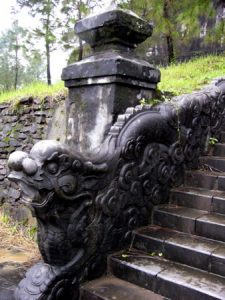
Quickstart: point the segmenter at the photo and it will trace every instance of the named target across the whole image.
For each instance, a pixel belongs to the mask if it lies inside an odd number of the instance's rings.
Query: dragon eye
[[[58,172],[58,168],[59,169],[57,164],[53,162],[51,163],[50,163],[47,165],[47,169],[49,173],[54,174],[56,174]]]

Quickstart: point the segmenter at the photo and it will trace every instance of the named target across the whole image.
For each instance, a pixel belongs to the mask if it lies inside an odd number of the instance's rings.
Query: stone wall
[[[10,207],[10,214],[18,214],[21,216],[15,216],[17,220],[23,218],[24,210],[14,210],[13,207],[18,207],[18,200],[20,197],[20,192],[15,184],[9,182],[7,178],[7,160],[10,154],[16,150],[29,151],[33,145],[40,140],[48,138],[62,141],[62,137],[57,129],[61,127],[58,121],[53,119],[55,114],[63,116],[62,109],[58,112],[61,107],[64,107],[65,98],[63,96],[57,99],[54,99],[47,97],[42,101],[38,99],[29,98],[20,100],[16,105],[4,104],[0,104],[0,204],[4,204],[7,209]],[[52,136],[52,131],[54,128],[54,136]],[[6,204],[10,202],[10,206]]]

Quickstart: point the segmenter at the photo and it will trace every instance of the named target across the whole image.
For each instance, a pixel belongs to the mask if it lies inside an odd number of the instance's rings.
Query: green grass
[[[50,86],[46,84],[41,82],[37,82],[30,84],[23,88],[16,90],[5,92],[0,94],[0,103],[5,103],[12,102],[16,103],[22,98],[32,97],[37,98],[44,99],[46,96],[55,97],[59,96],[63,94],[66,94],[66,87],[65,89],[62,81]]]
[[[189,93],[195,90],[201,89],[205,85],[211,82],[214,78],[218,77],[225,76],[225,53],[217,56],[215,55],[211,55],[204,57],[196,58],[184,63],[174,64],[168,67],[164,68],[160,68],[161,72],[161,81],[158,86],[161,91],[166,91],[174,94],[175,95],[180,95],[185,93]],[[62,94],[67,94],[67,89],[63,87],[63,82],[60,82],[51,86],[40,82],[38,82],[29,85],[23,88],[16,91],[11,91],[0,94],[0,103],[8,102],[12,102],[17,103],[19,99],[29,97],[31,96],[37,98],[43,99],[47,96],[57,97]]]
[[[166,91],[174,93],[175,95],[179,95],[201,89],[204,85],[208,84],[215,78],[225,76],[225,52],[221,55],[211,55],[204,57],[196,58],[184,63],[170,65],[169,67],[165,68],[160,68],[161,74],[161,82],[158,86],[161,91]]]

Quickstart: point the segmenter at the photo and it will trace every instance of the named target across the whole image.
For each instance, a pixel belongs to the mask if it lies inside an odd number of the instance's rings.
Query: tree
[[[168,62],[169,63],[173,62],[176,57],[176,53],[178,49],[177,45],[179,45],[181,40],[183,44],[188,43],[192,38],[199,37],[202,25],[202,20],[211,18],[215,15],[215,11],[212,0],[197,0],[191,3],[190,0],[182,0],[184,1],[176,0],[123,0],[119,2],[121,6],[132,10],[142,17],[153,22],[155,26],[153,36],[150,42],[152,46],[154,43],[160,45],[162,39],[167,46]],[[145,44],[145,50],[150,47],[149,40]]]
[[[21,83],[22,77],[24,70],[23,52],[25,48],[24,43],[26,39],[27,34],[27,30],[26,30],[18,25],[18,21],[14,21],[12,28],[5,32],[0,38],[0,79],[1,89],[6,90],[13,89],[11,88],[17,89],[19,84]]]
[[[215,26],[209,31],[209,35],[207,37],[208,41],[214,43],[215,43],[219,46],[224,47],[225,43],[225,1],[223,0],[214,0],[213,3],[214,6],[217,13],[216,12],[216,17]]]
[[[19,26],[17,21],[14,21],[12,28],[8,30],[0,36],[0,92],[18,88],[24,84],[43,79],[43,69],[45,65],[43,63],[43,58],[39,50],[35,50],[30,38],[27,30]]]
[[[124,8],[130,9],[136,12],[139,16],[154,23],[154,32],[151,41],[146,41],[142,46],[143,51],[146,52],[149,47],[161,39],[163,39],[167,45],[168,61],[170,63],[175,60],[175,42],[177,33],[177,29],[176,14],[178,3],[180,1],[168,0],[129,0],[125,1],[120,1],[120,5]]]
[[[11,89],[12,85],[11,74],[10,68],[11,70],[11,64],[9,52],[7,51],[8,47],[6,37],[5,35],[0,37],[0,92],[3,92],[8,90]]]
[[[25,47],[24,42],[26,38],[28,31],[18,25],[18,20],[14,21],[12,29],[10,29],[8,33],[8,37],[10,42],[9,46],[9,50],[12,54],[13,63],[14,69],[14,89],[16,90],[18,86],[19,82],[19,79],[20,71],[22,71],[23,67],[20,61],[22,56],[22,52],[21,54],[20,52],[24,51]]]
[[[30,14],[33,16],[39,15],[40,17],[41,27],[34,30],[34,33],[37,38],[42,38],[44,39],[46,58],[46,63],[47,83],[51,86],[51,58],[50,60],[51,53],[54,49],[54,47],[56,40],[55,30],[58,26],[58,21],[55,17],[55,11],[59,0],[17,0],[17,2],[22,8],[27,6],[30,10]]]
[[[44,59],[42,54],[41,54],[39,50],[33,48],[26,51],[25,56],[27,62],[25,72],[23,78],[23,82],[27,84],[27,83],[31,83],[35,81],[42,81],[47,78],[44,76],[46,68],[46,64],[42,62],[44,61]]]
[[[62,22],[62,26],[60,26],[64,28],[62,35],[62,39],[64,48],[69,49],[73,48],[78,38],[78,52],[77,50],[73,51],[71,58],[72,57],[70,61],[74,60],[75,57],[77,57],[77,60],[82,60],[84,52],[85,51],[83,43],[81,39],[75,36],[74,31],[74,26],[76,22],[84,17],[97,6],[101,6],[102,1],[101,0],[97,1],[93,0],[62,0],[62,7],[61,12],[66,15],[66,18],[64,22]]]

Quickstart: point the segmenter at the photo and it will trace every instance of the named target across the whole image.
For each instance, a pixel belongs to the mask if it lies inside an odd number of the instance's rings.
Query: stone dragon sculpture
[[[17,300],[46,300],[77,299],[79,292],[79,284],[84,281],[101,275],[105,269],[107,255],[111,252],[126,246],[132,239],[132,230],[149,223],[152,209],[154,205],[168,201],[169,192],[171,187],[182,183],[185,167],[192,168],[197,166],[199,156],[204,153],[209,135],[215,136],[223,121],[225,102],[225,78],[217,80],[200,92],[174,98],[170,103],[164,103],[154,106],[139,106],[127,109],[124,115],[119,115],[116,122],[110,129],[100,149],[94,153],[85,156],[80,153],[75,153],[67,146],[54,141],[41,141],[34,146],[29,154],[18,151],[10,155],[8,165],[10,170],[9,179],[17,183],[22,191],[22,196],[21,200],[29,206],[38,223],[38,242],[43,261],[33,266],[27,273],[25,278],[20,282],[15,295]]]

